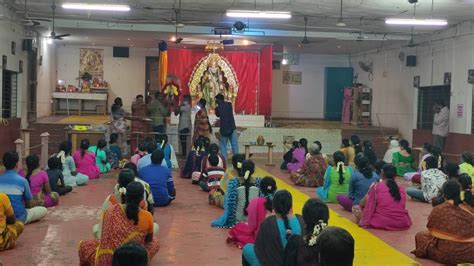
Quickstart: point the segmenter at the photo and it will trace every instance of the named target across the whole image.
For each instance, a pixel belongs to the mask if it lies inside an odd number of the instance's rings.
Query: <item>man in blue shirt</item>
[[[170,204],[173,199],[174,201],[176,194],[172,174],[170,170],[166,167],[162,166],[164,155],[163,151],[159,150],[155,150],[151,155],[151,164],[140,169],[139,172],[139,176],[143,181],[147,182],[150,186],[154,201],[154,206],[158,207],[162,206],[166,206]]]
[[[238,136],[235,123],[232,104],[224,100],[224,97],[221,93],[215,96],[215,100],[218,106],[216,107],[215,112],[216,116],[220,118],[220,145],[221,153],[227,160],[227,144],[230,140],[233,155],[238,154]]]
[[[17,172],[18,168],[19,157],[16,152],[8,152],[3,155],[3,163],[6,170],[5,174],[0,176],[0,192],[4,193],[9,196],[16,218],[26,224],[39,220],[46,216],[48,210],[44,207],[33,207],[36,203],[32,196],[28,182],[25,178],[21,177]]]
[[[151,164],[151,156],[154,151],[158,149],[158,145],[160,144],[157,144],[153,141],[151,141],[151,142],[147,144],[147,155],[146,155],[139,159],[139,160],[137,164],[137,169],[139,170]],[[163,161],[161,165],[165,167],[168,167],[166,160],[163,160]]]

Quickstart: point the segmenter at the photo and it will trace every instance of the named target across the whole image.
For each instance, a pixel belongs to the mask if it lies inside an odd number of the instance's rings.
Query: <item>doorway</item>
[[[159,57],[146,57],[146,71],[145,76],[146,82],[145,95],[146,95],[145,99],[148,104],[148,100],[149,96],[153,96],[158,90],[159,92],[161,88],[159,80]]]
[[[353,85],[353,68],[349,67],[325,67],[325,101],[324,116],[325,120],[337,121],[341,121],[342,117],[343,97],[344,88]]]

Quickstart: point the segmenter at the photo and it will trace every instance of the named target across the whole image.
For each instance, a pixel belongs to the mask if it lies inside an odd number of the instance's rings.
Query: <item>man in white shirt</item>
[[[449,133],[449,110],[444,101],[440,100],[435,102],[434,109],[435,113],[434,115],[432,135],[433,133],[433,144],[441,148],[441,150],[444,150],[446,139]]]

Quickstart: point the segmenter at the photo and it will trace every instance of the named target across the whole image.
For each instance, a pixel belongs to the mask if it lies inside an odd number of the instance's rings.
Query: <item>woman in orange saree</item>
[[[143,196],[144,190],[143,185],[137,182],[131,182],[126,189],[126,204],[123,205],[119,204],[113,205],[105,211],[103,221],[101,239],[88,240],[84,240],[79,243],[79,253],[80,265],[111,265],[113,255],[115,250],[124,244],[132,241],[144,246],[148,253],[148,258],[150,261],[159,250],[159,242],[158,238],[153,238],[153,217],[150,212],[140,209],[139,205],[143,200]]]
[[[416,242],[416,249],[411,252],[418,257],[431,259],[444,264],[453,265],[465,263],[474,263],[474,199],[470,190],[465,192],[464,202],[460,198],[460,184],[454,181],[447,181],[443,187],[443,192],[446,202],[434,208],[428,218],[427,231],[417,233],[415,238]]]
[[[210,137],[211,132],[212,134],[212,128],[209,121],[208,113],[206,109],[206,101],[205,99],[201,99],[198,104],[200,108],[198,112],[197,112],[195,116],[194,127],[193,142],[194,142],[201,137],[211,138]]]

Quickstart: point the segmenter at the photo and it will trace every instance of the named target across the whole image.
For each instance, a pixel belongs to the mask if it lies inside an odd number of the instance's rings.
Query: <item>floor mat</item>
[[[330,209],[330,217],[329,224],[343,228],[349,231],[355,240],[355,256],[354,265],[382,265],[386,266],[391,265],[419,265],[417,262],[389,245],[369,232],[361,228],[346,218],[341,216],[334,211]],[[293,209],[295,213],[301,214],[304,203],[311,197],[296,189],[287,183],[258,167],[255,176],[272,176],[276,180],[278,189],[286,189],[293,195]]]

